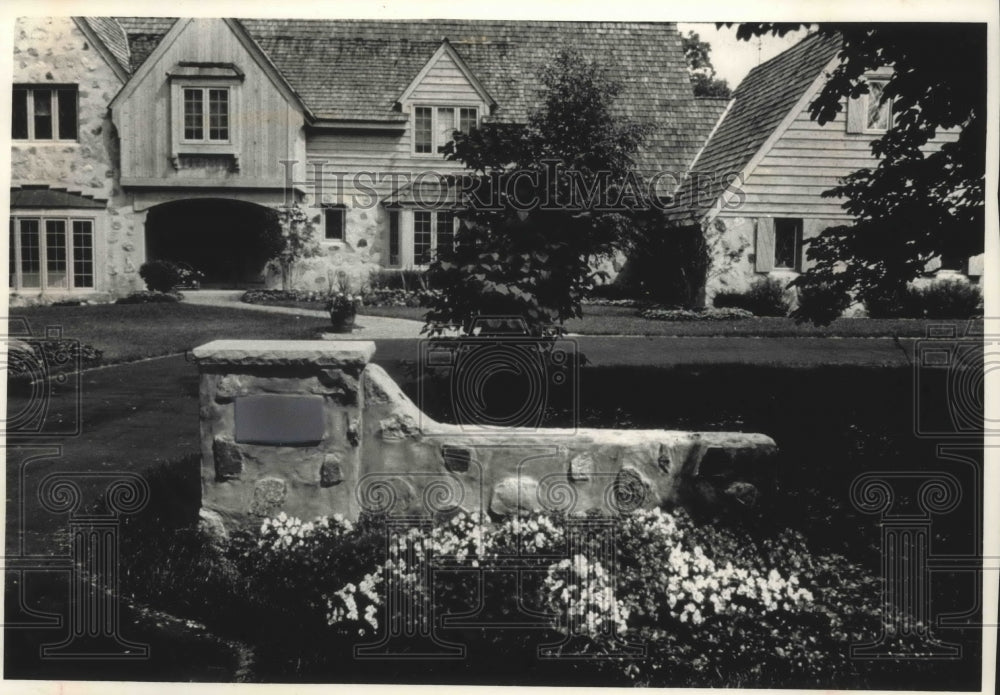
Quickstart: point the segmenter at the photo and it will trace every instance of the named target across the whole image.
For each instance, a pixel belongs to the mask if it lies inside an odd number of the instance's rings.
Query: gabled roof
[[[841,42],[839,35],[829,36],[813,34],[781,53],[751,70],[733,94],[731,103],[692,166],[692,173],[710,178],[699,187],[695,178],[688,178],[678,190],[676,216],[699,218],[710,210],[727,188],[727,174],[744,173],[753,159],[790,115],[793,108],[812,90],[838,52]]]
[[[535,76],[559,50],[573,48],[606,64],[612,77],[624,85],[616,106],[621,114],[655,125],[638,164],[646,171],[665,169],[681,176],[701,146],[712,124],[705,122],[705,107],[694,100],[678,31],[674,23],[575,22],[464,20],[332,20],[244,19],[240,22],[318,120],[397,123],[406,119],[396,108],[396,102],[446,39],[497,105],[493,121],[523,121],[537,102]],[[138,68],[175,20],[168,18],[118,18],[129,37],[132,70]]]
[[[397,100],[397,104],[405,101],[419,85],[428,73],[443,56],[448,56],[483,101],[493,106],[497,104],[485,87],[472,71],[450,43],[446,37],[439,47],[412,80]]]
[[[298,94],[285,78],[284,74],[275,66],[269,57],[238,20],[225,18],[220,20],[197,20],[193,18],[185,18],[179,21],[174,21],[160,41],[156,43],[140,65],[134,71],[131,78],[112,100],[111,106],[130,95],[136,88],[138,84],[152,68],[158,55],[167,51],[172,43],[186,30],[191,23],[198,21],[220,21],[227,26],[250,56],[289,103],[293,104],[310,118],[314,116],[303,102]]]

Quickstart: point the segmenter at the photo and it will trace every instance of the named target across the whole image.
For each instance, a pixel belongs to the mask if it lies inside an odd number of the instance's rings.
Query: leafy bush
[[[115,303],[120,304],[168,303],[177,302],[183,300],[183,296],[180,292],[157,291],[138,291],[118,299]]]
[[[90,345],[67,339],[24,339],[10,341],[8,347],[7,369],[10,377],[15,378],[30,376],[46,376],[62,368],[94,367],[100,364],[104,353]]]
[[[185,269],[172,261],[162,260],[154,260],[143,263],[139,270],[139,275],[145,282],[148,289],[154,292],[168,292],[174,287],[182,283],[186,277]]]
[[[192,506],[179,516],[167,496],[143,512],[144,521],[125,524],[123,590],[133,598],[169,604],[180,615],[205,621],[217,633],[237,635],[289,669],[344,674],[344,657],[358,641],[373,642],[387,620],[398,622],[403,616],[387,616],[387,581],[412,596],[433,603],[436,614],[467,613],[483,601],[477,620],[506,620],[527,610],[557,614],[540,638],[570,635],[579,647],[596,656],[611,652],[618,637],[648,645],[646,659],[591,659],[552,665],[578,675],[582,667],[604,682],[661,685],[863,685],[868,662],[851,662],[849,644],[873,638],[880,630],[880,580],[838,555],[813,556],[799,534],[787,531],[769,540],[694,522],[685,514],[646,510],[618,519],[616,581],[597,559],[601,540],[590,536],[572,557],[564,556],[570,527],[564,518],[536,513],[491,523],[483,516],[461,513],[396,534],[387,549],[385,520],[368,516],[355,524],[337,515],[307,522],[281,514],[252,530],[236,532],[223,547],[212,547],[178,524],[195,513]],[[488,649],[469,651],[470,658],[504,663],[521,658],[529,648],[520,632],[501,629],[463,632],[464,638],[489,640]],[[482,595],[472,568],[502,568],[510,559],[522,564],[526,558],[539,561],[539,573],[485,571]],[[158,481],[152,493],[197,485],[197,456],[185,462],[185,474],[171,486]],[[464,570],[420,573],[419,562],[438,558]],[[568,613],[579,617],[572,629],[564,618]]]
[[[712,260],[710,250],[703,231],[699,225],[672,227],[663,217],[657,217],[640,225],[627,265],[622,272],[621,284],[625,285],[629,296],[647,298],[657,303],[691,309],[699,306]]]
[[[803,316],[814,316],[824,311],[828,311],[840,316],[850,305],[851,299],[848,293],[828,283],[818,282],[796,285],[798,305],[795,312],[796,317]]]
[[[871,293],[864,300],[868,315],[872,318],[896,318],[967,319],[982,315],[982,294],[979,286],[960,280],[943,280],[921,287],[906,286],[893,292]]]
[[[673,321],[736,320],[750,319],[755,317],[752,313],[744,309],[734,308],[711,308],[699,311],[694,311],[682,309],[664,309],[653,308],[640,311],[639,315],[643,318],[654,320]]]
[[[747,310],[756,316],[773,317],[787,316],[789,309],[789,304],[785,297],[786,290],[784,284],[776,278],[758,278],[753,282],[748,290],[741,292],[721,292],[716,294],[713,300],[714,306],[718,308],[738,308]]]
[[[946,280],[933,283],[925,287],[910,290],[918,313],[917,318],[924,317],[931,319],[966,319],[982,315],[982,294],[979,286],[959,280]]]

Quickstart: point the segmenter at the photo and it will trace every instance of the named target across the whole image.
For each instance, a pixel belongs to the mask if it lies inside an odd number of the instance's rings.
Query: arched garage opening
[[[190,199],[160,204],[149,211],[145,225],[147,260],[168,260],[189,265],[204,274],[203,287],[240,288],[262,284],[264,264],[280,250],[280,226],[275,209],[247,202],[223,199]]]

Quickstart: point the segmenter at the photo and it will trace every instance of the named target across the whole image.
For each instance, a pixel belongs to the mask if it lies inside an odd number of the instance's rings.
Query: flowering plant
[[[652,658],[644,660],[597,659],[602,668],[639,683],[660,684],[683,673],[688,682],[712,684],[723,663],[728,677],[737,672],[739,682],[764,682],[775,668],[813,684],[823,683],[850,668],[847,645],[875,637],[880,627],[878,583],[842,558],[812,557],[798,536],[787,532],[764,542],[710,525],[697,525],[681,511],[640,510],[604,524],[613,530],[613,543],[572,529],[589,528],[581,521],[542,513],[523,514],[492,523],[485,514],[460,513],[386,533],[387,527],[369,518],[353,523],[339,516],[303,521],[283,514],[263,521],[248,554],[249,565],[269,577],[271,597],[293,596],[311,611],[309,619],[347,640],[374,640],[387,621],[399,625],[414,605],[428,606],[412,614],[427,622],[435,616],[476,613],[479,620],[509,622],[516,615],[548,616],[548,629],[563,633],[594,654],[611,653],[617,640],[645,643]],[[514,649],[500,629],[489,634],[497,648]]]
[[[343,314],[356,313],[357,309],[361,306],[362,300],[361,296],[356,294],[350,294],[338,291],[329,296],[326,303],[326,311],[332,315]]]

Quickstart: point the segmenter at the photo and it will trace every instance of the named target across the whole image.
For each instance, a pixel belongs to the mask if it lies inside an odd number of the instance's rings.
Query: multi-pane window
[[[345,208],[341,206],[329,206],[324,209],[324,228],[325,232],[324,236],[326,240],[338,240],[343,241],[345,238]]]
[[[454,224],[455,218],[452,212],[441,211],[437,213],[436,226],[437,235],[435,247],[439,253],[443,250],[450,251],[454,250]]]
[[[799,270],[802,245],[802,220],[796,218],[774,219],[774,268]]]
[[[426,107],[417,107],[414,111],[414,151],[417,153],[431,153],[433,150],[433,129],[432,125],[433,117],[433,109]]]
[[[413,263],[417,265],[429,264],[438,251],[455,249],[455,230],[456,218],[453,211],[432,211],[418,210],[413,213]],[[390,226],[390,264],[392,264],[392,230]]]
[[[389,266],[394,267],[398,267],[401,262],[400,254],[401,250],[399,215],[399,210],[389,210]]]
[[[428,211],[414,211],[414,218],[413,241],[413,253],[414,263],[420,265],[426,264],[430,262],[430,254],[432,247],[432,213]]]
[[[72,222],[73,228],[73,286],[79,288],[94,288],[94,254],[93,223],[89,220],[75,220]]]
[[[443,152],[445,145],[453,139],[453,134],[457,130],[467,133],[478,125],[478,109],[474,107],[429,107],[422,106],[414,108],[414,152],[424,154],[438,152]]]
[[[9,287],[17,289],[69,289],[94,287],[94,256],[93,221],[50,217],[12,217],[10,227],[10,246]]]
[[[184,141],[202,141],[227,142],[229,138],[230,105],[228,88],[189,88],[183,88]]]
[[[76,141],[78,134],[78,88],[74,85],[48,86],[34,85],[15,85],[13,92],[12,115],[12,140],[43,140]]]
[[[886,81],[869,80],[868,85],[868,91],[865,118],[865,129],[869,131],[884,132],[888,130],[891,124],[891,100],[882,101],[883,92],[886,85]]]

